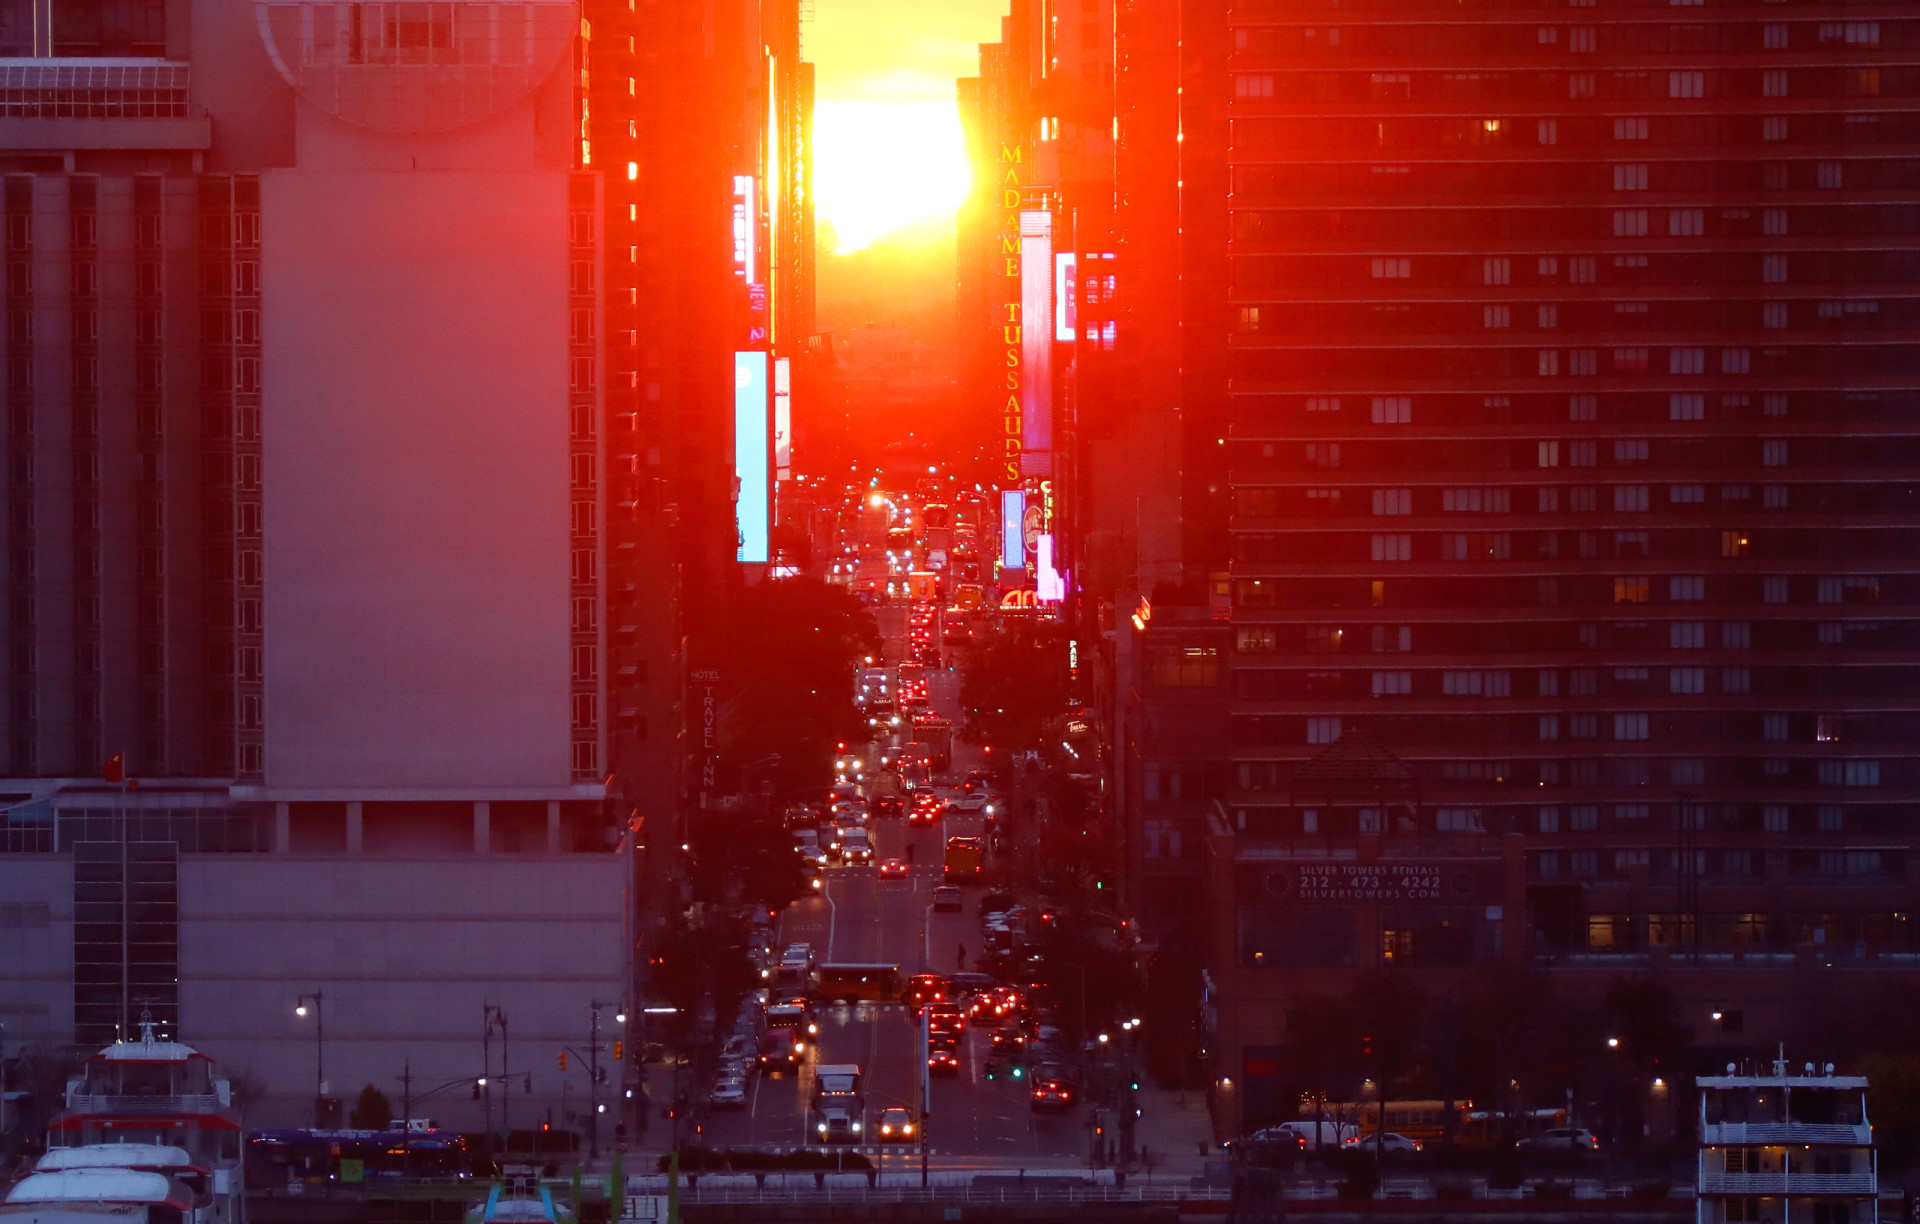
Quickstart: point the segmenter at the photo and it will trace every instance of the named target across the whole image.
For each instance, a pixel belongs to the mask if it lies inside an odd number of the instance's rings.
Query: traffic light
[[[1363,1056],[1371,1057],[1373,1053],[1373,1043],[1370,1035],[1363,1035],[1361,1039]]]
[[[618,1061],[622,1060],[624,1044],[623,1040],[617,1039],[612,1042],[612,1056],[613,1060]]]
[[[1013,1078],[1018,1079],[1023,1078],[1024,1074],[1024,1067],[1017,1065],[1012,1068],[1012,1074]]]
[[[563,1050],[558,1053],[558,1068],[564,1072],[568,1070],[568,1056],[567,1051]]]

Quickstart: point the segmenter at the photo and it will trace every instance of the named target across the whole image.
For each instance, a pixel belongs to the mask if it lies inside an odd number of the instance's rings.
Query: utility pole
[[[590,1019],[590,1039],[587,1052],[589,1065],[590,1096],[588,1129],[589,1135],[589,1159],[597,1159],[599,1154],[598,1141],[598,1117],[599,1111],[598,1098],[599,1076],[598,1058],[599,1048],[598,1033],[601,1003],[596,1001],[589,1003]]]
[[[929,1184],[929,1153],[928,1120],[930,1113],[930,1008],[923,1008],[921,1018],[920,1085],[921,1092],[920,1137],[922,1189],[927,1189]]]
[[[494,1006],[483,1001],[483,1070],[478,1082],[482,1092],[483,1106],[484,1130],[492,1132],[491,1085],[490,1081],[491,1069],[490,1046],[492,1028],[491,1021]]]
[[[410,1058],[403,1062],[403,1073],[400,1079],[403,1086],[402,1118],[403,1124],[403,1130],[410,1131],[412,1119],[412,1084],[413,1078],[410,1069]]]
[[[503,1151],[509,1141],[510,1134],[509,1113],[511,1094],[510,1051],[508,1033],[508,1019],[503,1009],[494,1005],[491,1009],[491,1017],[493,1024],[497,1025],[502,1037],[503,1059],[501,1082],[503,1091],[501,1115],[501,1127]]]

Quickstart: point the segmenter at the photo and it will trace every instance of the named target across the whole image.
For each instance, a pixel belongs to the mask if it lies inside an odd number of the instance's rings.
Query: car
[[[935,888],[933,895],[932,908],[937,911],[950,912],[960,912],[963,908],[963,896],[959,887],[951,885],[942,885]]]
[[[991,1039],[991,1050],[995,1057],[1016,1057],[1024,1052],[1026,1045],[1026,1035],[1016,1026],[1003,1026],[993,1031]]]
[[[1288,1158],[1306,1150],[1307,1144],[1304,1136],[1283,1126],[1275,1126],[1257,1130],[1239,1139],[1229,1141],[1228,1146],[1235,1156],[1243,1156],[1259,1161],[1268,1161],[1278,1158]]]
[[[716,1109],[744,1109],[747,1103],[746,1085],[744,1079],[736,1076],[723,1077],[716,1082],[709,1096],[709,1104]]]
[[[959,1075],[960,1065],[958,1054],[956,1050],[943,1047],[937,1047],[930,1051],[927,1062],[927,1067],[929,1075],[954,1076]]]
[[[943,998],[928,1001],[926,1008],[928,1030],[933,1033],[958,1033],[964,1030],[965,1022],[965,1013],[957,1002]]]
[[[989,803],[984,793],[973,792],[952,798],[946,802],[945,809],[948,814],[971,814],[984,813]]]
[[[1373,1150],[1377,1144],[1380,1150],[1394,1152],[1420,1152],[1424,1146],[1416,1139],[1394,1132],[1376,1132],[1348,1138],[1343,1145],[1346,1149],[1357,1150]]]
[[[1537,1135],[1521,1139],[1516,1145],[1519,1149],[1549,1151],[1593,1151],[1598,1149],[1597,1137],[1590,1131],[1582,1128],[1552,1128]]]
[[[881,1143],[911,1143],[916,1135],[916,1129],[911,1112],[904,1107],[890,1107],[882,1111],[879,1119],[878,1136]]]
[[[905,807],[904,800],[898,796],[890,795],[884,795],[875,799],[872,805],[874,815],[882,818],[899,817],[904,813]]]
[[[1033,1070],[1030,1098],[1030,1107],[1035,1112],[1063,1112],[1073,1107],[1078,1097],[1072,1085],[1056,1067],[1040,1067]]]
[[[806,1043],[799,1032],[791,1028],[770,1029],[761,1039],[759,1045],[758,1063],[764,1073],[773,1074],[783,1071],[796,1071],[803,1065],[806,1048]]]
[[[909,979],[905,993],[908,1004],[916,1010],[930,1003],[946,1000],[950,994],[950,989],[946,979],[939,974],[918,974]]]
[[[905,879],[909,873],[908,867],[903,860],[896,858],[888,858],[881,862],[878,869],[879,877],[883,879]]]

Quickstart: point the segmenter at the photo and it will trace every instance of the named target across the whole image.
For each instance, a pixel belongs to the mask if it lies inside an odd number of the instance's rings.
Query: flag
[[[116,752],[105,761],[102,771],[104,779],[112,783],[119,783],[125,780],[124,757],[124,752]]]

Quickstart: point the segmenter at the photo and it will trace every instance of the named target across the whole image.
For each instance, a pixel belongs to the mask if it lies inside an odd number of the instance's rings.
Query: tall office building
[[[1920,706],[1912,457],[1920,368],[1910,329],[1916,208],[1914,20],[1898,11],[1813,4],[1396,4],[1239,0],[1231,14],[1233,769],[1220,819],[1215,968],[1221,991],[1218,1054],[1248,1118],[1291,1109],[1284,1015],[1301,997],[1341,991],[1357,970],[1388,966],[1438,974],[1496,961],[1551,967],[1566,990],[1597,992],[1614,972],[1665,970],[1691,1024],[1740,1013],[1745,1033],[1707,1040],[1768,1043],[1793,1027],[1809,964],[1841,966],[1819,989],[1844,996],[1914,951]]]
[[[481,1075],[483,1015],[524,1049],[582,1039],[590,999],[618,1000],[625,986],[625,860],[603,805],[608,764],[602,184],[577,143],[580,16],[572,0],[446,5],[344,5],[303,0],[155,5],[0,3],[0,163],[5,209],[6,632],[0,890],[25,937],[5,944],[3,1017],[14,1043],[104,1043],[149,1009],[164,1027],[269,1081],[264,1117],[312,1117],[319,1058],[333,1098],[371,1082],[393,1093],[405,1059],[423,1079]],[[564,1108],[568,1086],[550,1076],[531,1084],[538,1107]]]

